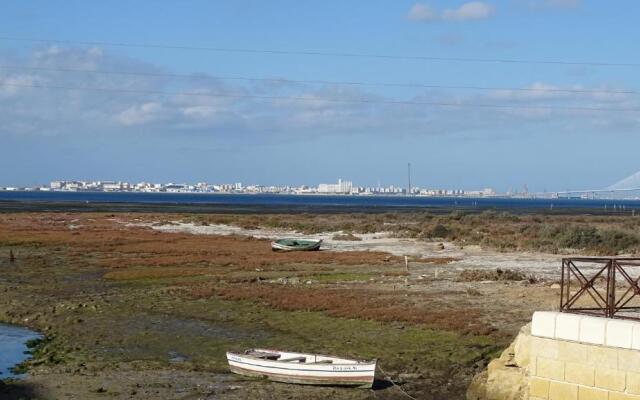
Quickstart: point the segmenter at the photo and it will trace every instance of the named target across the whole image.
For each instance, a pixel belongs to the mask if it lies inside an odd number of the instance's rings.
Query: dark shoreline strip
[[[0,213],[31,212],[102,212],[161,213],[202,213],[225,214],[302,214],[306,213],[321,214],[383,213],[394,212],[404,213],[427,212],[435,214],[447,214],[455,211],[475,214],[487,211],[505,212],[513,214],[577,215],[631,215],[630,210],[617,210],[587,207],[557,207],[552,210],[539,207],[519,207],[481,206],[471,207],[467,206],[433,205],[416,206],[412,205],[361,205],[263,204],[180,203],[110,202],[62,201],[40,201],[0,200]]]

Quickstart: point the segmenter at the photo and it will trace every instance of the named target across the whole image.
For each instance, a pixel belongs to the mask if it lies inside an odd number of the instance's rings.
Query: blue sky
[[[314,184],[348,178],[361,185],[405,184],[406,162],[412,162],[414,183],[423,187],[521,189],[525,184],[534,191],[604,187],[640,169],[640,160],[636,155],[640,139],[640,94],[610,91],[638,91],[638,66],[613,66],[439,61],[171,49],[167,46],[436,57],[640,64],[638,51],[640,3],[568,0],[444,1],[268,1],[15,1],[3,2],[0,17],[0,37],[61,40],[69,43],[37,42],[0,39],[0,149],[0,186],[45,183],[53,179],[110,179],[134,181],[197,181],[272,184]],[[482,90],[229,80],[220,77],[267,78],[340,82],[405,83],[444,86],[481,86],[507,89]],[[81,41],[156,44],[165,47],[149,48],[77,44]],[[49,86],[110,89],[102,92],[31,87]],[[460,104],[458,108],[425,104],[387,104],[393,101]],[[489,104],[521,107],[514,109],[476,107]],[[599,93],[560,92],[556,90],[603,90]],[[576,110],[580,107],[610,109],[606,111]],[[364,100],[368,103],[337,102],[333,100]]]

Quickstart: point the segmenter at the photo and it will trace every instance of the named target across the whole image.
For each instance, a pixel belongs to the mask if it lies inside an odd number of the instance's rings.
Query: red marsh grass
[[[406,297],[406,292],[386,292],[364,289],[349,289],[299,288],[280,285],[259,284],[248,286],[233,285],[225,286],[196,285],[190,288],[187,293],[191,298],[208,298],[215,296],[225,300],[246,300],[276,309],[287,311],[319,311],[333,317],[426,325],[428,327],[468,334],[486,335],[492,332],[481,322],[481,311],[472,308],[456,309],[454,313],[450,308],[444,307],[428,295],[416,294]]]

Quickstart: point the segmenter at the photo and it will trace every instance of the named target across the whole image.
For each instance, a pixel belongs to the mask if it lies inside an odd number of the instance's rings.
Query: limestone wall
[[[553,400],[614,400],[633,399],[640,400],[640,322],[635,322],[552,312],[536,312],[532,318],[528,365],[529,395],[530,400],[548,399]]]

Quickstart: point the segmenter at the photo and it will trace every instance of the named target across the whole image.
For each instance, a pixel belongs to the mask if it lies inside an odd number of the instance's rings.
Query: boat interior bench
[[[283,359],[278,360],[284,362],[292,362],[296,361],[300,362],[304,362],[306,361],[306,357],[302,356],[298,356],[300,357],[295,357]]]
[[[272,360],[277,360],[280,358],[280,354],[275,353],[271,353],[255,351],[248,351],[244,354],[251,356],[263,359]]]
[[[269,360],[284,362],[295,362],[306,363],[307,357],[303,356],[299,356],[287,358],[280,358],[282,354],[268,352],[256,351],[251,350],[245,352],[245,354],[251,356],[262,359]],[[317,360],[308,363],[310,364],[332,364],[334,360],[328,359],[323,360]]]

